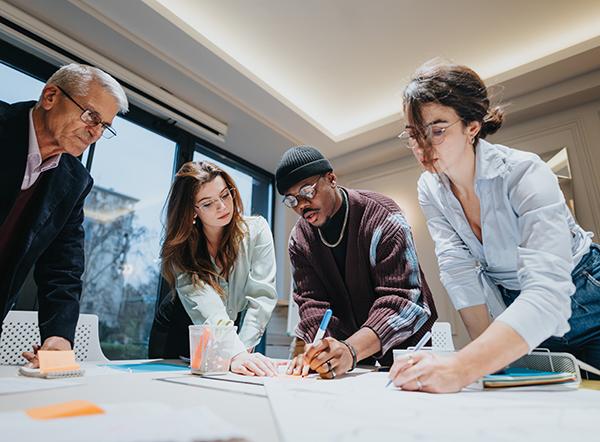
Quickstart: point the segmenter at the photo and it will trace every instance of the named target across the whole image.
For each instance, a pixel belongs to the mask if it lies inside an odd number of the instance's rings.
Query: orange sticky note
[[[40,366],[40,372],[44,373],[75,370],[80,370],[80,365],[75,360],[75,355],[73,350],[63,351],[45,351],[39,350],[37,354]]]
[[[104,414],[104,410],[91,402],[83,400],[76,400],[63,403],[55,404],[42,407],[31,408],[26,410],[26,414],[35,419],[41,419],[39,420],[90,415],[97,414]]]
[[[191,369],[199,369],[202,361],[202,355],[206,349],[209,342],[211,336],[211,332],[209,328],[205,328],[202,334],[199,339],[198,343],[195,350],[193,358],[191,362]]]

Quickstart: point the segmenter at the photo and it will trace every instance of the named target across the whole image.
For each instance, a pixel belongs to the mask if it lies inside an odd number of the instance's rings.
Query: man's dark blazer
[[[31,268],[35,266],[34,277],[38,287],[39,321],[42,343],[49,336],[64,337],[73,343],[75,330],[79,315],[79,303],[82,287],[81,275],[84,269],[84,252],[83,207],[85,198],[93,186],[93,181],[88,172],[78,159],[68,154],[63,154],[57,167],[42,173],[29,203],[26,217],[20,221],[25,233],[20,247],[13,251],[14,255],[9,260],[12,271],[0,275],[0,312],[2,320],[16,301],[16,296]],[[11,210],[20,191],[25,172],[29,143],[29,112],[36,102],[15,103],[11,105],[0,101],[0,226],[4,223]]]

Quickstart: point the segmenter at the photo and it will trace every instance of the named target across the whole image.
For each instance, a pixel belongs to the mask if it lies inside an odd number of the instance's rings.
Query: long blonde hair
[[[217,291],[222,298],[225,294],[219,283],[219,278],[227,279],[233,267],[239,251],[240,243],[244,236],[247,227],[242,217],[243,205],[236,185],[230,175],[213,163],[207,162],[189,162],[184,164],[177,173],[168,197],[165,232],[161,250],[162,273],[171,287],[175,288],[177,275],[183,272],[191,274],[193,283],[197,285],[208,284]],[[201,187],[219,176],[223,178],[228,188],[233,190],[233,218],[224,228],[222,240],[215,259],[220,265],[221,271],[217,272],[211,260],[201,222],[198,217],[194,223],[194,208],[196,196]]]

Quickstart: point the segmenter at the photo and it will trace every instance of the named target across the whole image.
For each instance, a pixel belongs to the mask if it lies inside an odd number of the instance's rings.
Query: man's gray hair
[[[97,68],[86,65],[73,63],[62,67],[57,71],[48,79],[47,84],[53,84],[65,90],[67,93],[78,96],[84,96],[88,94],[91,82],[95,82],[110,95],[115,99],[119,107],[119,112],[124,113],[128,112],[128,99],[123,89],[117,81],[108,74]]]

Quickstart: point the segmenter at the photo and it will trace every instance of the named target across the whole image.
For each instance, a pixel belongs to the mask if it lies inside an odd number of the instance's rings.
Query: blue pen
[[[428,341],[431,337],[431,333],[432,332],[428,331],[423,336],[414,348],[412,352],[413,353],[414,353],[420,350]],[[392,383],[392,379],[390,379],[386,385],[386,389]]]
[[[332,311],[331,309],[327,309],[323,317],[318,330],[313,341],[313,345],[315,344],[323,338],[325,334],[327,327],[332,315]]]
[[[318,330],[313,340],[312,345],[314,345],[320,341],[324,337],[327,327],[332,315],[332,309],[327,309],[323,317]],[[307,375],[309,370],[309,366],[305,365],[304,364],[301,374],[303,377]]]

